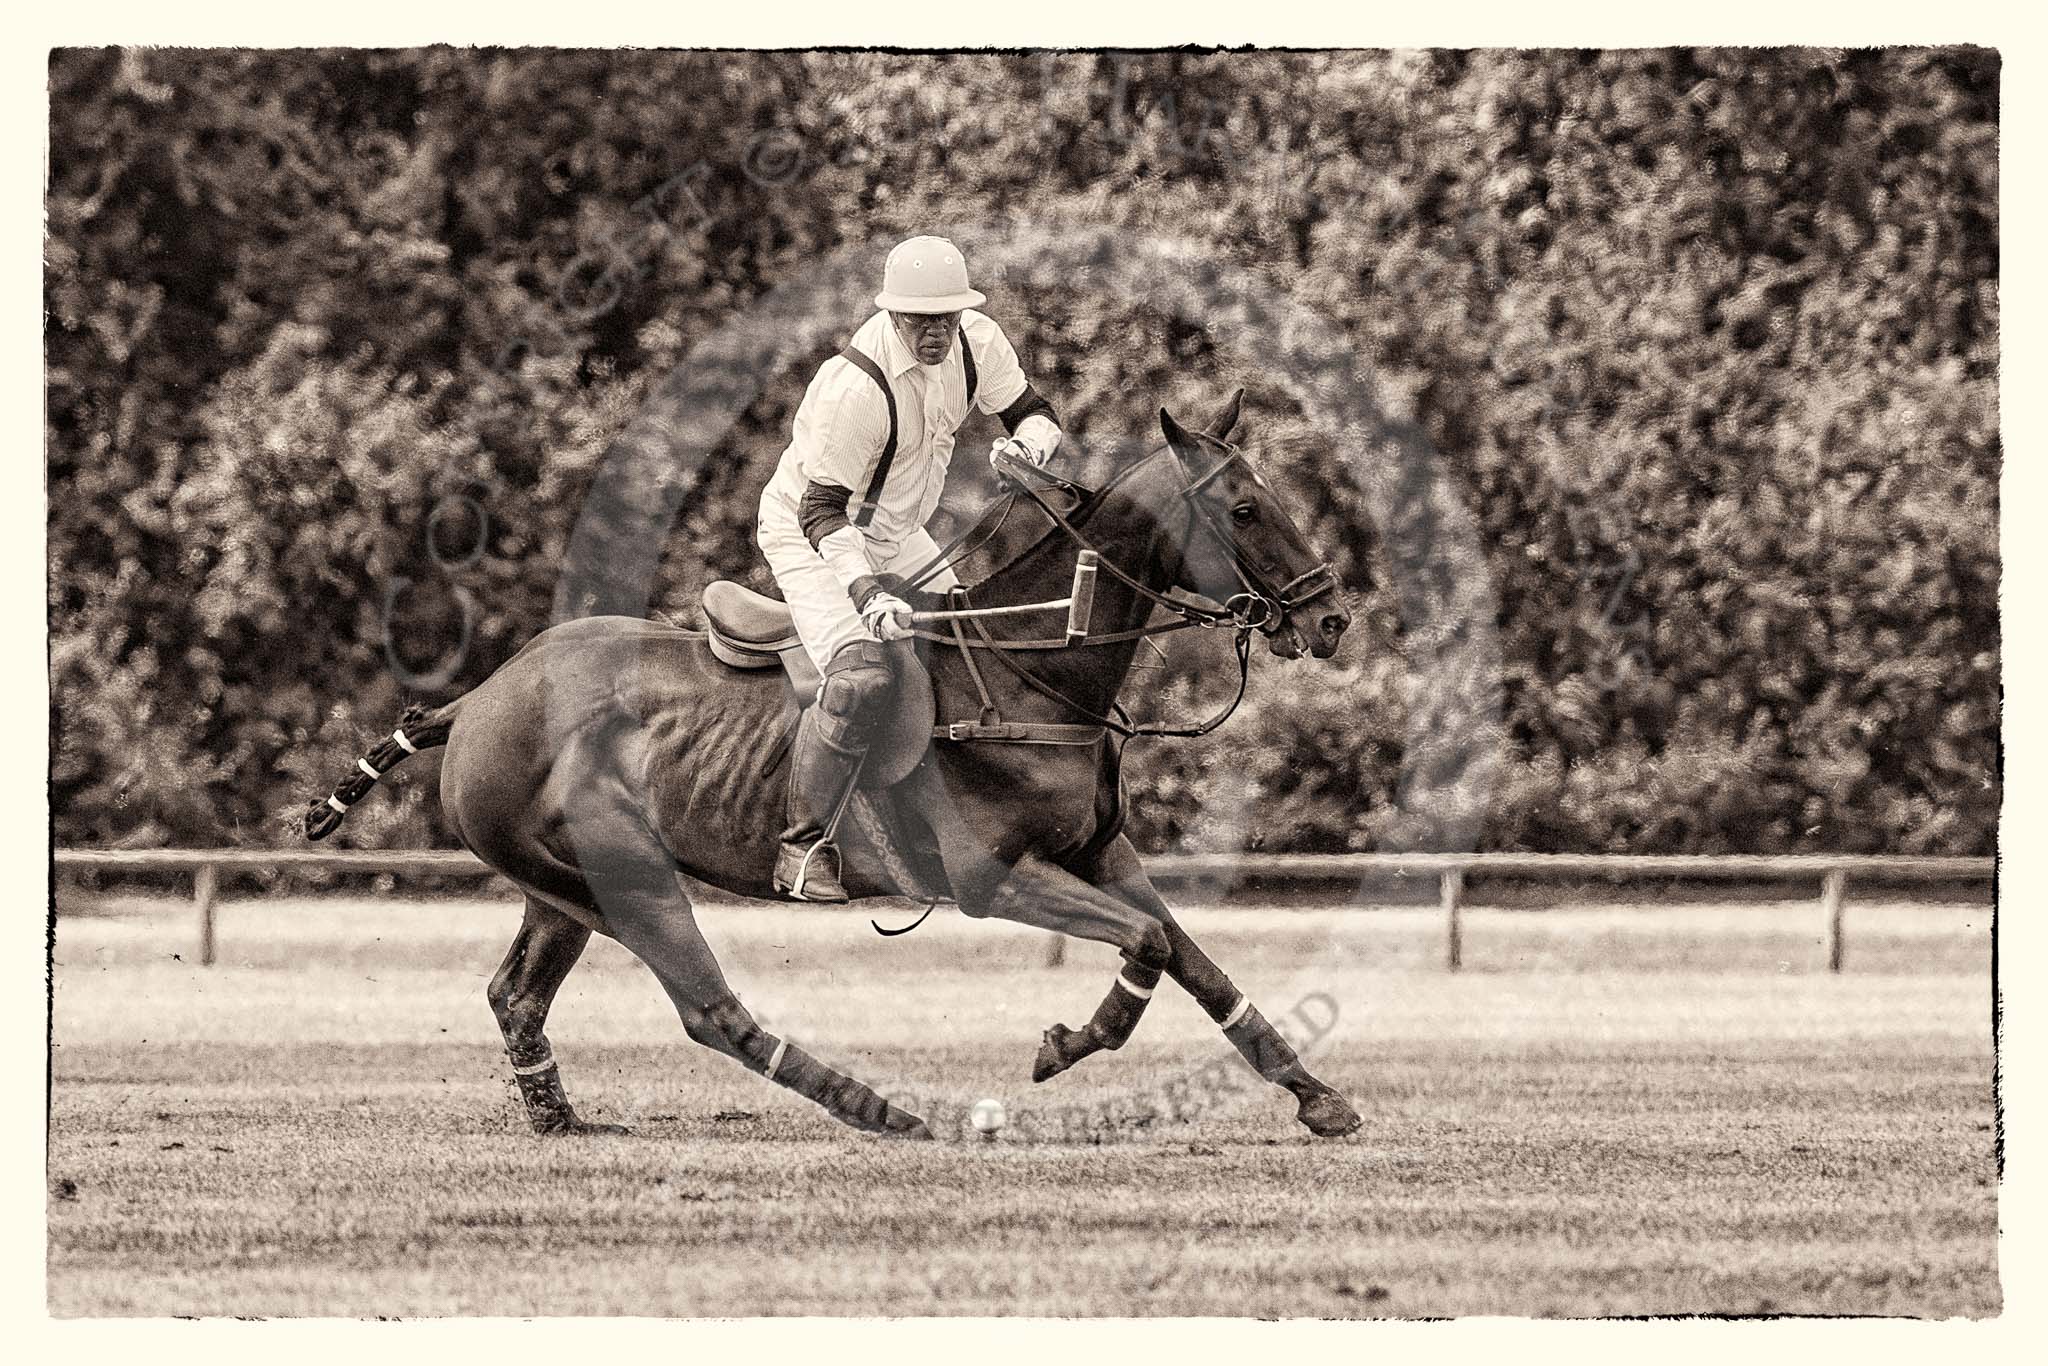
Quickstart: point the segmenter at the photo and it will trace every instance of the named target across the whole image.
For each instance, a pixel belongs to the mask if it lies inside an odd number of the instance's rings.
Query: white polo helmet
[[[948,313],[985,304],[986,296],[970,287],[964,257],[956,246],[943,237],[921,236],[906,240],[891,251],[886,262],[883,290],[875,296],[876,306],[887,310],[915,313]]]

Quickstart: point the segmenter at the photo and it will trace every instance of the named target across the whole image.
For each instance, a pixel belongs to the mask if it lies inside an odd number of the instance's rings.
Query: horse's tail
[[[320,840],[340,826],[348,809],[361,799],[383,775],[415,753],[447,743],[459,701],[435,709],[416,704],[407,709],[395,730],[357,761],[356,768],[337,785],[329,796],[309,802],[304,819],[305,834],[309,840]]]

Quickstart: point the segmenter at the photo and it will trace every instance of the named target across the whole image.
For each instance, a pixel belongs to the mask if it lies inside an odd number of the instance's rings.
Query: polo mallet
[[[1074,577],[1067,602],[1068,612],[1067,638],[1070,644],[1076,643],[1085,637],[1089,628],[1099,559],[1096,551],[1084,549],[1077,554]]]
[[[915,611],[908,615],[913,625],[933,625],[957,620],[1004,617],[1065,608],[1068,613],[1066,634],[1069,645],[1082,640],[1089,629],[1099,561],[1096,551],[1084,549],[1078,552],[1072,584],[1069,596],[1044,602],[980,608]]]

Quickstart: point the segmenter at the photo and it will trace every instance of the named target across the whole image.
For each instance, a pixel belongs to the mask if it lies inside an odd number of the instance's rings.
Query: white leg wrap
[[[785,1055],[788,1046],[786,1040],[778,1040],[777,1044],[768,1063],[763,1075],[768,1080],[774,1080]]]
[[[402,729],[394,730],[391,739],[408,755],[418,754],[418,749],[408,740]]]
[[[1146,1000],[1152,997],[1154,989],[1140,986],[1130,981],[1127,977],[1120,974],[1116,984],[1128,993],[1141,1000]]]
[[[1241,994],[1239,1000],[1231,1011],[1221,1023],[1220,1027],[1226,1031],[1241,1021],[1251,1008],[1249,997]]]
[[[342,801],[336,796],[330,795],[326,803],[337,812],[345,814],[349,808],[349,804]]]
[[[546,1071],[557,1066],[556,1062],[551,1053],[546,1058],[534,1064],[523,1066],[514,1063],[511,1068],[517,1076],[532,1076]]]
[[[369,763],[368,758],[358,758],[358,768],[373,780],[378,780],[382,776],[377,769]]]

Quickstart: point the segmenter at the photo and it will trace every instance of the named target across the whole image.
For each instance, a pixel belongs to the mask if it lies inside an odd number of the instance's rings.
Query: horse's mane
[[[954,573],[971,588],[1033,552],[1046,538],[1058,535],[1058,529],[1027,496],[1012,493],[1002,525],[988,539],[954,561]],[[1082,468],[1100,481],[1091,486],[1078,478],[1068,480],[1074,491],[1055,486],[1046,491],[1046,497],[1076,529],[1084,529],[1106,503],[1111,493],[1169,448],[1162,444],[1131,459],[1111,462],[1082,454]],[[995,514],[992,502],[975,513],[976,522]]]

